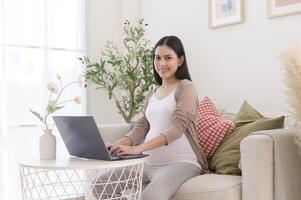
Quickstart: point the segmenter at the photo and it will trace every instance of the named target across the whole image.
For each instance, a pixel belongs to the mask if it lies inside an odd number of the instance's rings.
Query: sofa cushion
[[[238,164],[240,159],[240,141],[251,133],[255,131],[282,128],[284,121],[284,116],[279,117],[270,119],[271,118],[266,118],[253,108],[245,101],[244,102],[234,121],[236,126],[234,130],[223,142],[217,150],[210,161],[210,169],[215,172],[221,174],[227,174],[240,175],[242,171],[238,168]]]
[[[131,124],[109,124],[107,125],[98,125],[99,132],[101,133],[102,137],[103,138],[105,142],[115,142],[118,140],[132,129]]]
[[[241,190],[242,186],[242,181],[241,176],[224,175],[210,174],[205,174],[193,178],[187,181],[181,186],[177,192],[173,197],[172,200],[216,200],[220,199],[227,200],[241,200],[242,198]]]
[[[234,124],[231,120],[227,120],[223,118],[218,110],[209,98],[205,97],[200,103],[198,108],[197,127],[197,136],[199,143],[203,149],[204,152],[208,160],[212,157],[216,150],[223,140],[234,128]]]

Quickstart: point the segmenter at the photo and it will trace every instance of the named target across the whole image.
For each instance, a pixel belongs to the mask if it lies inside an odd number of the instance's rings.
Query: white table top
[[[126,160],[110,161],[98,160],[94,159],[90,159],[75,157],[61,157],[63,158],[59,158],[50,160],[41,160],[38,158],[32,158],[24,160],[19,162],[19,165],[23,167],[35,168],[60,169],[101,169],[116,168],[121,167],[130,166],[143,163],[144,162],[144,158],[131,159]]]

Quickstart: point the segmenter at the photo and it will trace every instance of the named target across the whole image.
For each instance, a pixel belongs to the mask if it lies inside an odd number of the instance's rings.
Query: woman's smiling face
[[[175,79],[175,74],[177,70],[182,64],[183,63],[182,58],[178,58],[177,54],[172,49],[165,45],[160,45],[162,46],[158,46],[155,51],[154,63],[155,69],[159,75],[162,79],[162,80]]]

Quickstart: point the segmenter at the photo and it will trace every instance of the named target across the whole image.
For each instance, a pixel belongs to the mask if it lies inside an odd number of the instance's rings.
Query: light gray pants
[[[196,176],[200,174],[200,168],[195,165],[190,163],[180,162],[173,163],[164,165],[150,165],[144,164],[143,179],[143,184],[147,184],[147,185],[142,192],[140,200],[169,200],[175,193],[182,184],[189,179]],[[104,189],[107,194],[112,194],[113,190],[118,193],[125,188],[125,185],[119,182],[118,185],[113,185],[113,187],[104,187],[106,186],[100,183],[101,180],[96,180],[96,182],[100,184],[96,184],[92,190],[94,197],[99,200],[100,199],[99,195]],[[120,177],[119,173],[122,173],[121,170],[115,173],[111,179],[112,180],[116,179],[116,180]],[[102,180],[106,179],[107,174],[103,174],[101,177]],[[110,195],[107,196],[103,195],[104,199],[110,199]],[[112,189],[117,187],[117,190]]]
[[[200,174],[200,168],[193,164],[181,162],[176,162],[178,163],[174,163],[163,165],[150,165],[144,164],[143,180],[143,184],[149,183],[142,192],[141,196],[141,200],[168,200],[174,195],[181,185],[189,179],[196,176]]]

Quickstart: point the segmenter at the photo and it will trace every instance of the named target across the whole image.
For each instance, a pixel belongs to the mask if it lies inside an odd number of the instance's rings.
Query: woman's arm
[[[174,113],[171,125],[165,130],[160,133],[165,136],[167,140],[167,145],[169,144],[178,138],[180,138],[185,131],[189,128],[194,128],[192,124],[196,122],[197,117],[198,99],[197,93],[196,90],[191,81],[186,80],[182,80],[175,94],[176,105],[176,109]]]
[[[136,124],[134,128],[126,135],[131,141],[132,142],[131,145],[137,145],[146,135],[150,128],[149,122],[148,121],[145,115],[146,110],[148,105],[149,98],[150,98],[154,91],[154,89],[149,91],[145,98],[144,104],[142,110],[141,115]]]

